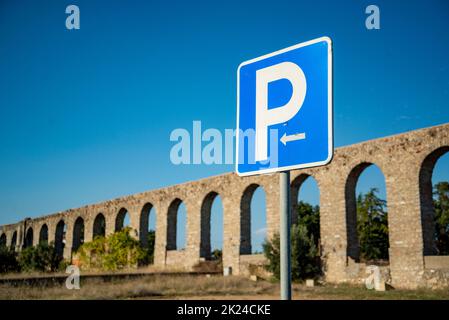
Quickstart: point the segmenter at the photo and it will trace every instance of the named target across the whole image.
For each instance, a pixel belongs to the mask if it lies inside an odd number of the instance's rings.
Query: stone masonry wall
[[[330,282],[343,282],[353,280],[353,265],[358,263],[358,247],[355,229],[355,186],[362,171],[371,164],[377,165],[384,174],[387,194],[390,252],[389,270],[393,286],[404,288],[422,287],[436,281],[431,272],[426,270],[425,257],[434,254],[431,238],[433,208],[431,195],[432,187],[431,180],[433,167],[440,156],[449,150],[449,123],[336,149],[332,162],[327,166],[291,171],[292,201],[294,209],[299,189],[303,181],[310,175],[316,180],[320,190],[321,251],[326,280]],[[101,213],[105,218],[105,234],[110,234],[120,228],[125,210],[130,214],[130,227],[135,230],[134,236],[140,239],[140,233],[148,229],[148,208],[154,207],[156,214],[155,264],[163,268],[184,268],[188,271],[203,258],[210,256],[210,210],[212,201],[218,194],[221,198],[223,207],[223,266],[232,268],[232,274],[244,273],[246,267],[241,270],[241,258],[251,252],[250,241],[250,205],[252,194],[259,185],[265,190],[266,199],[267,237],[279,231],[279,179],[277,174],[246,177],[240,177],[232,173],[217,176],[132,195],[32,219],[26,219],[15,224],[0,226],[0,240],[17,251],[28,245],[36,245],[42,238],[42,228],[48,228],[48,242],[62,243],[61,231],[64,225],[66,229],[63,253],[65,258],[71,259],[73,248],[80,244],[79,225],[84,223],[84,241],[93,240],[95,218]],[[186,248],[176,251],[176,210],[182,201],[185,205],[187,213],[186,236]],[[439,269],[437,277],[447,284],[448,266]]]

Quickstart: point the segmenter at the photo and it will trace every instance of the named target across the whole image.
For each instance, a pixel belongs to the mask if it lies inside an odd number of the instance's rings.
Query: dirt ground
[[[130,279],[112,279],[107,280],[95,279],[81,280],[80,289],[69,290],[64,283],[21,285],[4,283],[0,285],[0,300],[23,299],[162,299],[229,300],[233,299],[244,300],[279,300],[279,283],[262,280],[252,281],[247,278],[235,276],[231,277],[196,275],[177,276],[169,275],[159,275]],[[369,290],[362,286],[338,285],[325,284],[313,287],[307,287],[303,284],[293,284],[293,299],[312,300],[355,299],[359,300],[390,299],[440,299],[449,300],[449,290],[390,290],[383,292],[377,292]]]

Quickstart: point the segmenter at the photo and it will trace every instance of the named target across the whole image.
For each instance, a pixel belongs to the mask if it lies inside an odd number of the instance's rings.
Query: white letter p
[[[255,142],[255,161],[265,161],[268,157],[267,151],[268,147],[268,127],[272,125],[279,124],[287,121],[294,117],[299,111],[305,99],[307,87],[305,75],[302,70],[298,65],[291,62],[284,62],[258,70],[256,72],[256,120],[255,129],[256,133]],[[292,84],[292,94],[289,101],[285,105],[268,110],[268,83],[286,78]]]

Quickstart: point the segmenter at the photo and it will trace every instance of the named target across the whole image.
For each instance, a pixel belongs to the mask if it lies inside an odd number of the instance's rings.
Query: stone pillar
[[[33,246],[37,246],[39,243],[39,234],[40,230],[38,225],[36,224],[31,224],[31,225],[33,229],[33,239],[32,244]]]
[[[116,212],[110,210],[104,213],[106,226],[105,229],[105,236],[108,236],[114,233],[115,231],[115,224]]]
[[[26,222],[22,221],[19,226],[18,231],[17,244],[18,248],[17,252],[20,252],[23,248],[25,240],[25,223]]]
[[[329,172],[328,176],[320,178],[320,227],[321,249],[321,257],[326,281],[333,282],[340,282],[346,280],[347,252],[347,227],[345,201],[345,180]]]
[[[188,269],[192,269],[192,267],[199,263],[200,259],[201,232],[201,206],[202,196],[198,195],[198,197],[194,197],[190,198],[185,201],[186,211],[186,228],[185,232],[186,236],[186,254],[187,262],[186,260],[185,265]]]
[[[280,190],[279,179],[280,175],[277,173],[265,177],[265,182],[262,186],[265,192],[266,210],[266,229],[267,227],[266,238],[271,239],[276,233],[279,234],[280,232],[280,196],[279,192]]]
[[[84,221],[84,243],[89,242],[91,242],[93,239],[93,226],[95,217],[89,217],[87,214],[86,217]]]
[[[421,283],[424,269],[423,244],[420,203],[419,202],[419,169],[406,162],[404,158],[403,164],[386,174],[387,203],[390,247],[389,251],[390,269],[393,286],[399,288],[417,288]]]
[[[224,268],[231,267],[232,269],[232,274],[237,275],[239,274],[240,253],[240,202],[241,194],[234,193],[230,194],[222,195],[223,215],[223,251],[222,256]],[[241,192],[239,188],[236,190]],[[230,189],[232,189],[231,185]]]
[[[74,221],[70,221],[72,220],[68,221],[67,222],[67,228],[65,236],[65,243],[63,257],[70,262],[71,262],[72,254],[73,241],[74,225]]]
[[[156,208],[156,237],[155,242],[154,261],[154,265],[160,267],[165,266],[166,260],[167,233],[167,215],[169,204],[170,203],[164,202],[159,204]]]
[[[57,221],[55,224],[53,221],[49,221],[47,222],[48,232],[48,243],[51,244],[55,245],[55,241],[56,225]]]
[[[131,234],[131,236],[137,240],[139,240],[140,220],[140,212],[138,207],[134,206],[129,208],[128,213],[130,217],[130,223],[129,227],[132,229]]]

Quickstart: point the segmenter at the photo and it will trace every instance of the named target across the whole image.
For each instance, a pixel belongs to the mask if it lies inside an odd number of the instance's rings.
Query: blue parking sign
[[[239,66],[237,74],[237,117],[236,148],[236,172],[242,176],[275,172],[324,165],[331,161],[333,154],[332,48],[332,43],[329,37],[322,37],[244,62]]]

